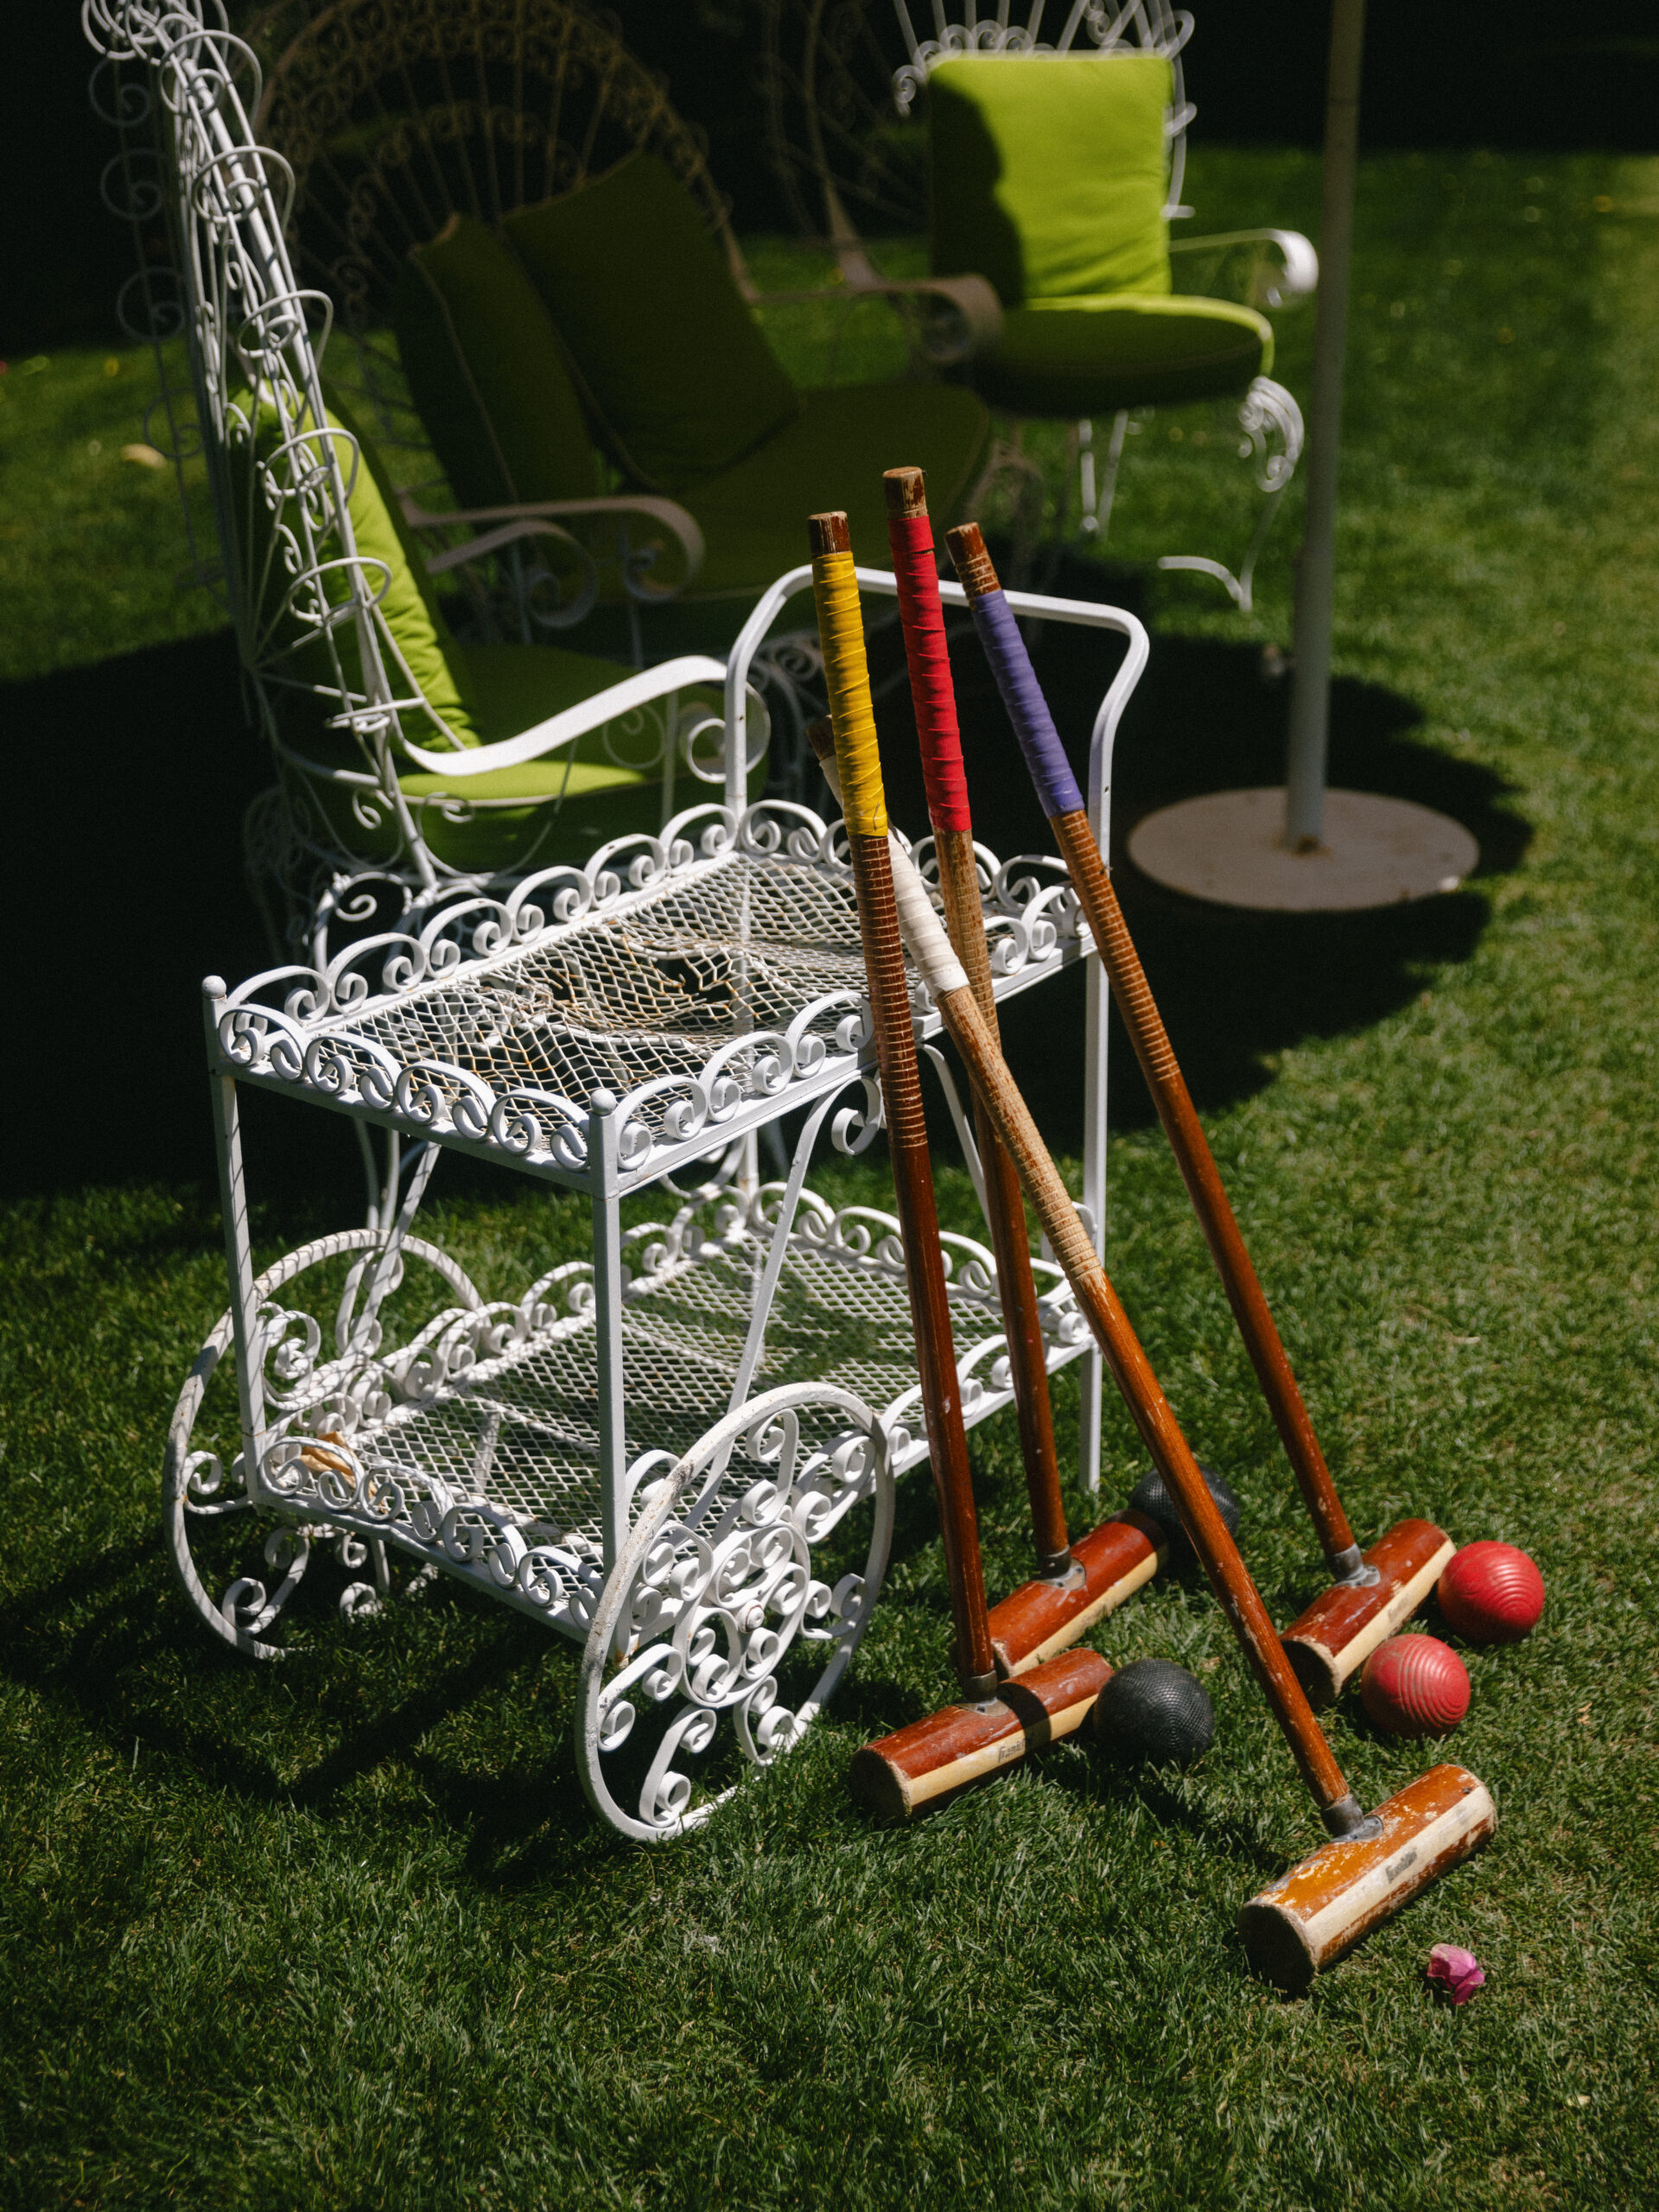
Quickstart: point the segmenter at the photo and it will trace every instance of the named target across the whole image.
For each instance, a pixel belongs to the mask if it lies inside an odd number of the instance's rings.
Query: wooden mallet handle
[[[992,1035],[997,1035],[995,1005],[973,843],[971,819],[923,473],[906,467],[885,472],[888,529],[947,931]],[[1019,1177],[976,1091],[973,1098],[976,1128],[1039,1573],[1052,1577],[1066,1573],[1072,1565],[1055,1446],[1046,1361]]]
[[[1338,1579],[1361,1567],[1361,1556],[1145,976],[1077,785],[1012,611],[1007,606],[976,524],[948,532],[949,549],[1019,742],[1108,975],[1112,991],[1332,1573]]]
[[[966,1695],[981,1700],[995,1695],[995,1673],[912,1025],[889,857],[887,823],[864,646],[861,607],[845,514],[812,516],[809,529],[818,625],[851,858],[917,1352],[925,1427],[938,1504],[956,1635],[955,1664]]]

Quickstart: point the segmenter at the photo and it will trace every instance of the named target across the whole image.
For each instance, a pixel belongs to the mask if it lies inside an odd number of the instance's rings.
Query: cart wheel
[[[375,1612],[394,1591],[393,1567],[385,1544],[355,1533],[311,1528],[255,1503],[247,1494],[234,1399],[232,1357],[209,1403],[210,1387],[233,1339],[232,1317],[225,1313],[193,1363],[175,1408],[163,1468],[163,1511],[173,1560],[186,1594],[208,1627],[232,1647],[257,1660],[280,1657],[287,1645],[270,1637],[315,1554],[330,1554],[347,1578],[338,1596],[346,1618]],[[319,1375],[318,1405],[327,1402],[324,1376],[337,1394],[348,1374],[366,1369],[379,1338],[380,1308],[404,1288],[410,1260],[434,1271],[441,1286],[427,1302],[435,1310],[480,1307],[483,1301],[462,1269],[439,1249],[411,1236],[404,1238],[397,1261],[377,1280],[374,1262],[385,1245],[381,1234],[365,1226],[320,1238],[286,1255],[257,1280],[253,1291],[270,1325],[266,1347],[267,1372],[279,1374],[287,1385],[290,1418],[302,1414],[306,1375]],[[303,1274],[341,1260],[347,1264],[313,1277],[311,1302],[286,1300],[279,1313],[270,1312],[273,1299]],[[339,1357],[326,1363],[315,1358],[323,1340],[332,1338]],[[423,1570],[403,1581],[405,1594],[431,1577]]]
[[[662,1841],[702,1823],[737,1784],[712,1779],[701,1796],[679,1762],[709,1751],[727,1716],[741,1758],[765,1765],[799,1740],[848,1670],[880,1593],[892,1532],[894,1499],[884,1435],[874,1413],[853,1395],[829,1384],[801,1382],[760,1395],[713,1427],[671,1471],[641,1493],[639,1516],[599,1595],[583,1656],[576,1734],[577,1766],[589,1802],[620,1834]]]

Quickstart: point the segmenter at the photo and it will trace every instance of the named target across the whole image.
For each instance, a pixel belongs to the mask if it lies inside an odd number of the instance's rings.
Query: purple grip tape
[[[1084,803],[1030,660],[1015,618],[1001,588],[969,599],[974,621],[1046,815],[1050,818],[1082,810]]]

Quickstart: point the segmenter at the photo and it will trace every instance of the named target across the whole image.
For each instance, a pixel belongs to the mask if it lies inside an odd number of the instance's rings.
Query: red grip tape
[[[888,516],[888,526],[931,820],[933,830],[971,833],[971,818],[935,562],[931,520],[925,517]]]

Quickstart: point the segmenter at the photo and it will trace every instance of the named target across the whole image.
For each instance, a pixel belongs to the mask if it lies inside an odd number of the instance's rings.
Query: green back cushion
[[[623,467],[639,482],[673,493],[724,468],[800,413],[799,397],[770,350],[693,200],[659,159],[639,152],[582,188],[511,213],[503,226],[575,363],[590,408]]]
[[[1164,119],[1173,91],[1171,64],[1154,54],[963,55],[940,62],[927,80],[930,240],[935,274],[982,273],[1007,308],[1065,295],[1166,294],[1171,289],[1166,228]]]
[[[372,593],[386,575],[379,611],[408,671],[432,708],[464,744],[477,743],[477,718],[465,694],[461,663],[380,461],[338,394],[328,394],[329,423],[358,438],[360,457],[347,504],[357,552],[372,565],[365,571]],[[294,608],[284,607],[291,579],[276,530],[293,529],[297,498],[290,493],[273,515],[247,465],[247,447],[232,445],[232,472],[238,513],[247,518],[246,556],[255,626],[264,634],[262,658],[270,660],[288,707],[287,719],[320,724],[339,709],[328,696],[338,683],[327,645]],[[346,683],[359,691],[365,682],[354,624],[347,621],[331,632]],[[281,426],[275,405],[267,397],[255,422],[253,444],[261,459],[270,461],[281,452]],[[445,740],[423,715],[404,715],[413,741],[442,749]],[[316,549],[323,562],[340,557],[339,540],[330,535]],[[342,571],[324,579],[330,600],[343,601]],[[408,694],[402,673],[393,665],[386,671],[397,696]],[[232,398],[245,416],[251,410],[251,396],[244,391]],[[307,685],[318,686],[324,696],[299,706]],[[289,480],[293,463],[276,459],[279,480]],[[341,474],[350,476],[349,450],[341,441]],[[317,450],[314,436],[302,449],[308,456]]]
[[[434,241],[410,251],[393,300],[394,328],[410,392],[453,491],[465,508],[594,497],[598,486],[593,442],[558,336],[514,254],[483,224],[458,213]]]

